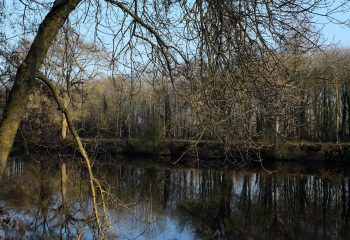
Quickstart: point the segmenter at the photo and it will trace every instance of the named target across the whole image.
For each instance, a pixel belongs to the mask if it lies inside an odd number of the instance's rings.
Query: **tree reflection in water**
[[[124,164],[119,161],[96,163],[96,170],[100,178],[109,188],[110,194],[119,198],[109,203],[111,221],[110,238],[136,239],[349,239],[349,205],[350,197],[349,192],[350,178],[339,174],[302,174],[297,171],[292,172],[287,168],[279,168],[271,175],[261,170],[241,170],[225,171],[205,169],[181,168],[171,168],[150,163],[136,162]],[[67,239],[74,238],[93,239],[97,230],[92,219],[89,191],[84,171],[78,164],[68,163],[61,163],[60,167],[49,165],[49,158],[36,162],[19,160],[12,162],[0,184],[0,237],[14,238]]]

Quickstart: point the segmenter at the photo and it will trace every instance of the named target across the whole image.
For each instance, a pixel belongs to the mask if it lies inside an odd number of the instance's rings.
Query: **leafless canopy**
[[[159,78],[168,79],[172,86],[176,100],[181,99],[191,105],[191,111],[201,132],[200,136],[206,136],[207,132],[224,142],[240,139],[248,140],[254,136],[250,133],[255,123],[251,120],[261,114],[271,115],[274,120],[283,112],[270,112],[277,106],[285,106],[287,97],[298,99],[294,95],[300,93],[300,84],[292,81],[290,77],[286,59],[295,59],[295,54],[301,54],[305,57],[310,56],[313,50],[322,48],[322,37],[319,33],[323,23],[332,22],[347,24],[347,22],[339,22],[335,17],[338,12],[347,11],[348,1],[322,0],[303,1],[299,0],[256,0],[252,1],[238,0],[132,0],[128,1],[110,0],[87,0],[80,2],[79,6],[68,18],[73,31],[85,42],[90,42],[104,53],[103,58],[108,61],[104,73],[114,78],[121,74],[130,76],[136,89],[138,82],[151,78]],[[52,2],[22,0],[18,3],[2,2],[1,9],[20,9],[21,22],[14,22],[10,19],[6,23],[15,25],[24,38],[35,35],[37,25],[52,6]],[[134,89],[131,93],[138,92]]]

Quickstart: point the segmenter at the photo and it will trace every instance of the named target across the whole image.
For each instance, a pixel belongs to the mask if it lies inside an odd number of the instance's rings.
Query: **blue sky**
[[[336,13],[332,16],[334,17],[338,20],[347,23],[347,26],[345,25],[336,24],[332,23],[327,23],[323,28],[321,32],[327,40],[327,43],[339,43],[340,48],[341,47],[346,47],[350,48],[350,14],[349,10],[347,10],[343,12]],[[333,7],[339,5],[340,5],[345,2],[346,3],[346,7],[350,7],[350,3],[345,0],[335,0]],[[322,21],[320,18],[320,23],[325,23],[328,21],[326,20]]]
[[[338,43],[339,41],[339,46],[344,47],[350,47],[350,27],[345,27],[333,24],[328,24],[323,28],[322,32],[325,36],[327,38],[327,42],[330,43]]]

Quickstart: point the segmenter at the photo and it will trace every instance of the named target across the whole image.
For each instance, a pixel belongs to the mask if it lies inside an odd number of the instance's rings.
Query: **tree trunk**
[[[64,113],[62,113],[61,116],[61,137],[63,140],[67,139],[68,126],[66,118]],[[63,97],[64,105],[65,109],[66,108],[68,107],[68,103],[66,98]]]
[[[64,114],[61,114],[62,119],[61,122],[61,137],[63,140],[67,139],[67,135],[68,127],[67,121]]]
[[[339,84],[339,74],[336,74],[335,78],[336,92],[336,100],[335,111],[336,129],[336,141],[338,144],[339,140],[340,122],[340,112],[339,108],[340,104],[339,101],[340,103]]]
[[[170,101],[170,97],[168,93],[166,93],[164,102],[165,114],[164,127],[165,125],[164,137],[170,137],[171,135],[171,131],[172,115]]]
[[[35,80],[35,76],[42,64],[46,56],[47,52],[53,41],[69,15],[82,0],[71,0],[66,3],[57,7],[52,8],[40,25],[36,36],[24,61],[22,62],[17,71],[14,84],[11,90],[7,104],[3,114],[2,122],[0,128],[0,176],[1,176],[6,165],[8,156],[11,149],[18,129],[24,114],[28,100],[28,98],[33,88],[33,84]]]
[[[345,140],[346,134],[346,126],[347,110],[347,106],[346,102],[347,96],[347,88],[345,84],[345,91],[344,89],[341,98],[342,111],[341,118],[342,116],[341,125],[341,140]]]

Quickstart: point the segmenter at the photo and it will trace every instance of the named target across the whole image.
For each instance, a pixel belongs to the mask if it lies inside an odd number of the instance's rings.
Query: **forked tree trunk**
[[[52,8],[40,25],[36,36],[25,59],[19,67],[17,71],[14,84],[11,90],[10,95],[3,114],[2,122],[0,128],[0,176],[1,176],[6,166],[8,156],[11,149],[18,129],[24,114],[29,95],[33,88],[33,84],[35,80],[35,76],[47,54],[47,52],[53,41],[69,15],[82,0],[71,0],[66,3],[57,7]]]

